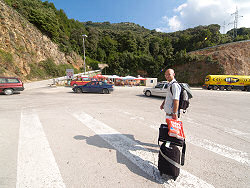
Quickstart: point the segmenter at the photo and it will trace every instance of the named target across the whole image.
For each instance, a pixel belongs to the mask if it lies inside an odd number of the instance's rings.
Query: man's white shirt
[[[174,78],[172,81],[168,83],[168,89],[167,87],[165,102],[164,107],[164,111],[169,114],[173,113],[173,101],[174,99],[179,100],[181,91],[181,87],[176,81]],[[170,89],[172,86],[172,93],[171,93]],[[176,82],[177,83],[174,83],[172,82]]]

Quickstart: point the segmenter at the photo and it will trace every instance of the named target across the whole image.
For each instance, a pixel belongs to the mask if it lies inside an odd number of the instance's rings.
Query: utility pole
[[[226,22],[224,20],[223,24],[222,28],[224,29],[222,31],[224,35],[225,33],[225,26]]]
[[[236,5],[236,12],[235,12],[230,15],[235,15],[234,19],[235,17],[233,24],[234,24],[233,37],[234,38],[238,37],[237,36],[237,31],[238,23],[238,19],[239,17],[243,17],[244,16],[239,16],[238,13],[238,9]],[[228,23],[231,24],[233,23]]]
[[[83,36],[82,34],[83,40],[83,48],[84,62],[84,76],[86,73],[86,63],[85,50],[85,37],[89,37],[88,36],[84,34]]]

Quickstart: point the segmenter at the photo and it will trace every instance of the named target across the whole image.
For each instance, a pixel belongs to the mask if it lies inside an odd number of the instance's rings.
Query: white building
[[[155,87],[153,86],[157,85],[157,78],[146,78],[146,86],[149,87]]]

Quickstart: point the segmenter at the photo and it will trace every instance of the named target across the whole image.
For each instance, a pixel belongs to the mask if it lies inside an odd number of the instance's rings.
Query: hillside
[[[98,28],[103,30],[107,29],[111,30],[124,31],[129,31],[142,32],[148,33],[152,32],[148,29],[144,28],[144,27],[134,23],[126,22],[119,23],[101,22],[94,22],[88,21],[90,22],[86,22],[82,23],[87,27],[89,27]]]
[[[237,42],[216,46],[217,47],[211,47],[206,49],[194,51],[188,54],[193,55],[200,57],[200,59],[204,59],[198,62],[194,62],[183,65],[180,65],[175,67],[177,71],[177,75],[180,74],[179,78],[182,80],[187,80],[191,84],[202,84],[206,75],[211,74],[219,74],[242,75],[250,75],[250,41],[249,40],[245,41]]]
[[[43,34],[18,13],[14,10],[1,1],[0,2],[0,68],[0,75],[9,76],[18,76],[24,79],[39,79],[39,72],[35,77],[29,76],[34,70],[44,62],[52,66],[54,65],[67,65],[64,67],[73,67],[78,68],[83,65],[83,60],[80,56],[73,52],[67,56],[59,50],[58,45],[52,42],[47,36]],[[37,69],[38,71],[41,69]]]
[[[178,80],[192,84],[202,84],[204,77],[208,74],[249,74],[249,45],[240,45],[235,47],[231,46],[225,51],[223,47],[218,45],[239,41],[250,40],[250,28],[239,28],[237,32],[238,34],[236,38],[232,37],[230,30],[227,34],[220,34],[220,25],[216,24],[212,24],[207,26],[199,26],[181,31],[170,33],[163,33],[147,29],[137,24],[128,22],[116,23],[105,22],[101,23],[87,22],[83,23],[73,19],[69,19],[63,10],[57,10],[52,2],[36,0],[0,0],[0,66],[0,75],[15,75],[29,80],[60,76],[65,75],[65,68],[74,68],[76,73],[82,68],[83,44],[82,34],[86,34],[88,36],[85,41],[86,53],[86,65],[91,69],[98,69],[98,63],[109,64],[104,70],[105,74],[130,75],[135,76],[140,75],[146,77],[156,77],[160,80],[165,80],[163,70],[174,67],[179,71],[178,76]],[[205,48],[216,46],[218,47],[206,49]],[[205,50],[198,51],[200,48]],[[3,3],[4,1],[8,6]]]

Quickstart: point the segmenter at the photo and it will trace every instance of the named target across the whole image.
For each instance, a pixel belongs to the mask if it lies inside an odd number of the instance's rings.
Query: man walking
[[[163,108],[166,113],[166,118],[178,120],[178,114],[179,100],[181,91],[181,87],[174,78],[175,74],[173,69],[168,69],[167,71],[166,69],[165,76],[166,80],[169,82],[168,85],[166,96],[160,107],[161,111]]]

